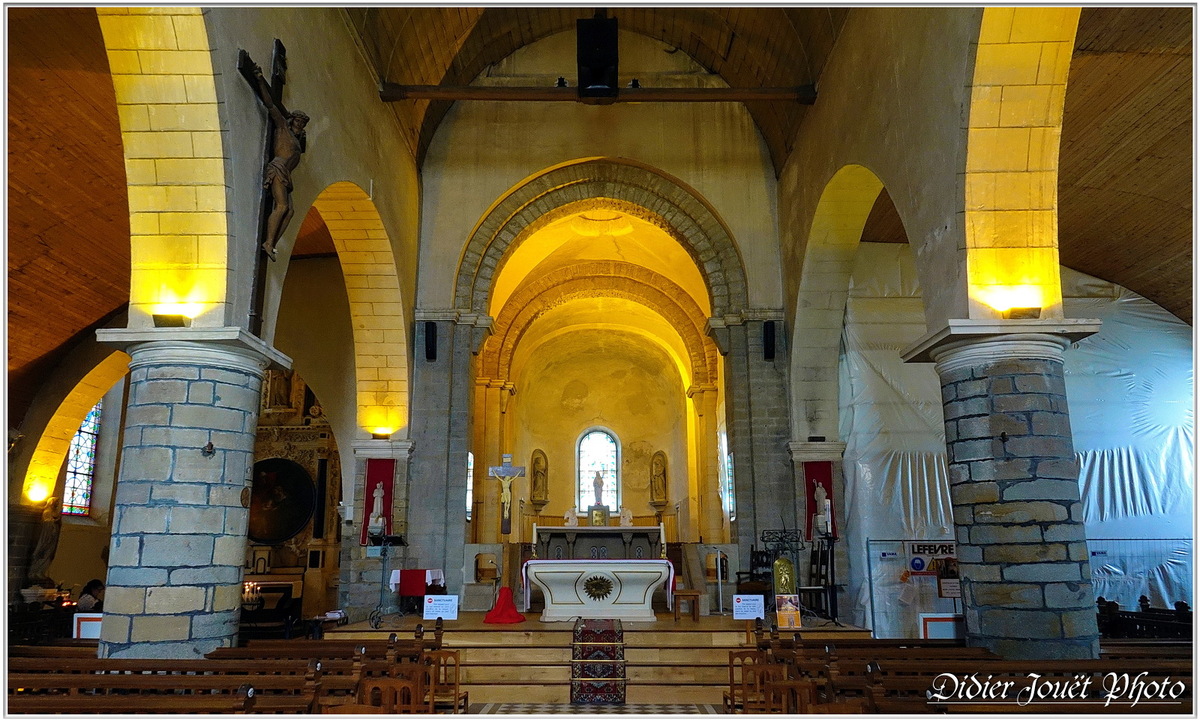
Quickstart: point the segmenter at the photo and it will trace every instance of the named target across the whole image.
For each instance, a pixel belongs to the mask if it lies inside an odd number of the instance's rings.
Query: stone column
[[[774,309],[750,309],[737,316],[709,320],[708,329],[725,358],[725,410],[730,449],[734,457],[735,496],[738,518],[730,533],[736,536],[741,559],[749,559],[750,546],[757,545],[762,529],[796,528],[795,501],[796,485],[787,449],[790,438],[788,409],[786,333],[782,329],[782,312]],[[768,360],[763,337],[763,326],[768,319],[776,324],[774,357]]]
[[[466,475],[467,453],[472,447],[470,410],[475,402],[474,355],[485,336],[490,319],[451,309],[436,310],[418,309],[414,349],[426,350],[426,333],[432,323],[437,337],[433,357],[419,350],[414,362],[411,430],[409,437],[414,443],[412,461],[408,529],[408,560],[421,567],[445,569],[448,593],[461,594],[463,579],[463,544],[466,540]],[[480,462],[476,459],[476,484],[478,488]]]
[[[701,536],[706,544],[717,544],[725,542],[724,515],[720,497],[719,450],[717,439],[717,389],[713,387],[693,387],[687,389],[687,396],[692,399],[698,418],[696,441],[699,481],[700,507],[699,511]]]
[[[289,360],[238,329],[120,330],[100,331],[101,340],[119,342],[149,338],[204,338],[220,340],[159,340],[136,343],[127,349],[130,355],[130,389],[121,468],[118,475],[104,614],[99,647],[99,657],[144,658],[198,658],[218,647],[234,645],[238,629],[254,444],[263,374],[271,360],[288,366]]]
[[[1062,353],[1070,338],[1052,333],[1010,333],[945,339],[928,351],[941,378],[950,482],[969,645],[984,646],[1009,659],[1064,658],[1095,658],[1098,654],[1098,634],[1078,485],[1078,466],[1074,457],[1063,373]]]
[[[381,557],[367,557],[367,548],[360,544],[362,526],[370,521],[365,518],[367,461],[371,459],[394,459],[396,463],[392,485],[392,534],[408,536],[406,521],[409,507],[409,460],[414,444],[407,440],[375,439],[359,439],[352,442],[355,469],[353,503],[354,513],[353,524],[343,525],[339,591],[339,607],[345,611],[351,621],[362,621],[383,601],[390,603],[396,599],[389,592],[381,592],[381,588],[387,584],[392,569],[403,568],[409,552],[406,547],[388,548],[387,572],[382,569],[384,563]]]

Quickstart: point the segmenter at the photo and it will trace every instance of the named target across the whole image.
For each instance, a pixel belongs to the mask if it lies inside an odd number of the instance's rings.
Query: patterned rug
[[[486,703],[470,705],[469,714],[487,715],[498,714],[525,715],[575,714],[601,715],[721,714],[719,709],[716,705],[700,704],[664,704],[584,705],[520,703]]]

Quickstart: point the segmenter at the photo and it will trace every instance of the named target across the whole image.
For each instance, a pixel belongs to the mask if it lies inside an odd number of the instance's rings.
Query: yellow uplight
[[[374,436],[389,436],[397,430],[393,427],[374,427],[367,430]]]
[[[996,310],[1002,312],[1015,308],[1042,308],[1044,304],[1044,291],[1041,286],[1033,285],[997,285],[976,287],[974,291],[979,300]]]
[[[39,503],[45,501],[51,494],[52,488],[44,479],[32,479],[26,481],[25,494],[26,498],[33,502]]]

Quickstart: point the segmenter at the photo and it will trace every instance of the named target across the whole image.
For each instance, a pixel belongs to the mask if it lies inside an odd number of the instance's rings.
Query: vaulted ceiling
[[[129,231],[124,168],[113,88],[94,8],[8,8],[8,331],[10,424],[19,424],[31,397],[69,348],[123,308],[129,294]],[[1063,264],[1129,288],[1192,322],[1193,73],[1191,8],[1097,7],[1083,10],[1068,86],[1060,163],[1060,249]],[[817,82],[850,10],[821,8],[624,8],[611,10],[623,30],[641,33],[682,50],[734,87],[787,87]],[[405,84],[467,84],[486,67],[538,38],[573,29],[575,18],[591,16],[591,9],[536,7],[510,8],[347,8],[345,12],[382,80]],[[785,162],[807,106],[780,102],[748,104],[778,170]],[[449,105],[404,100],[392,104],[415,155],[421,158]],[[906,241],[903,225],[885,192],[864,232],[864,240]],[[320,255],[333,250],[325,224],[316,215],[301,222],[295,255]]]

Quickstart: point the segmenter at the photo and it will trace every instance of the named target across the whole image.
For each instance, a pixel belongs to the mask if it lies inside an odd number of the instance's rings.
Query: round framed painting
[[[316,503],[314,482],[305,469],[297,463],[288,459],[274,458],[260,461],[254,465],[248,529],[248,537],[252,542],[262,544],[279,544],[293,537],[305,528],[312,516]]]

